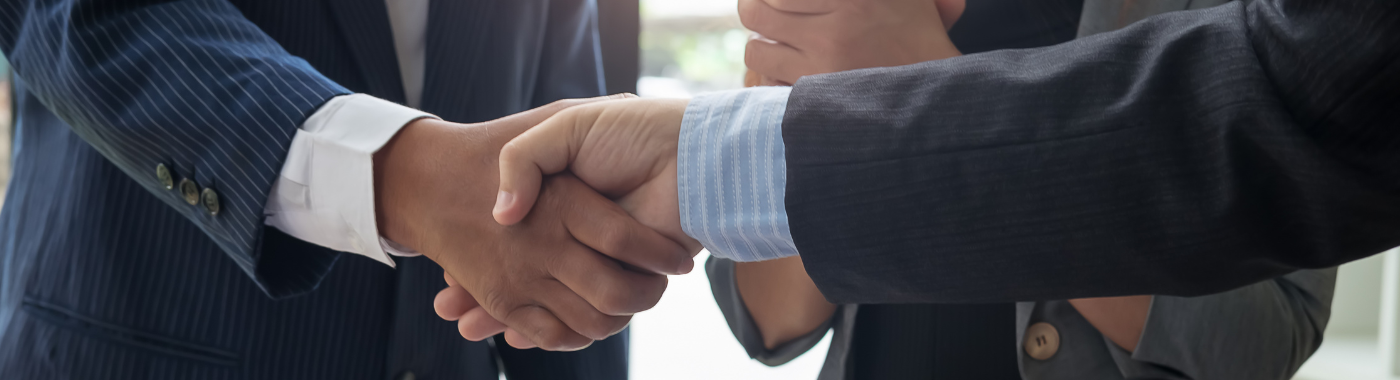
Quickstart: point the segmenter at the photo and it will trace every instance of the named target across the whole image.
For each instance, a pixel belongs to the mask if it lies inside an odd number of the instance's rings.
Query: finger
[[[505,341],[511,346],[518,349],[525,349],[536,348],[537,346],[522,334],[521,334],[513,329],[508,328],[504,333]]]
[[[458,323],[459,333],[466,339],[473,341],[480,341],[501,333],[507,329],[506,325],[498,321],[487,313],[484,308],[476,307],[464,313]]]
[[[548,197],[544,202],[558,211],[561,220],[575,239],[600,253],[634,266],[654,273],[667,274],[683,274],[693,270],[694,264],[690,252],[674,241],[640,223],[617,204],[601,195],[573,176],[568,174],[551,177],[545,187]]]
[[[617,316],[627,316],[650,309],[658,303],[666,288],[668,280],[664,275],[643,273],[623,268],[620,264],[595,253],[581,253],[559,259],[560,265],[556,265],[552,272],[560,282],[603,314]]]
[[[565,351],[578,350],[591,344],[592,340],[576,332],[570,328],[547,309],[538,305],[524,305],[509,312],[502,321],[508,326],[518,332],[531,343],[540,348],[551,351]],[[520,347],[512,343],[512,347]]]
[[[788,83],[795,83],[801,76],[816,74],[821,72],[802,52],[788,45],[767,39],[755,38],[748,41],[745,51],[745,63],[748,68],[770,79]]]
[[[741,24],[748,29],[772,39],[788,43],[801,44],[813,38],[818,38],[824,31],[821,24],[823,17],[830,12],[789,12],[775,7],[764,0],[739,0],[738,8]],[[787,3],[796,3],[807,0],[795,0]]]
[[[965,11],[966,7],[966,0],[935,0],[935,5],[937,8],[942,23],[946,30],[950,30]]]
[[[631,315],[654,307],[661,297],[667,285],[667,278],[663,275],[644,273],[623,268],[619,263],[591,251],[568,251],[554,258],[549,264],[550,273],[573,293],[587,301],[593,308],[606,315],[621,316]]]
[[[743,87],[753,87],[762,85],[763,76],[754,71],[750,70],[746,70],[743,82]]]
[[[593,123],[580,120],[588,115],[577,108],[573,108],[561,112],[516,137],[504,146],[500,154],[500,179],[498,199],[493,210],[493,215],[498,223],[505,225],[515,224],[525,217],[535,202],[539,193],[542,176],[559,172],[567,167],[582,144],[581,136],[585,136]]]
[[[604,101],[633,98],[638,96],[628,93],[620,93],[611,95],[588,98],[568,99],[558,100],[545,105],[480,124],[489,126],[500,125],[519,126],[522,130],[516,131],[502,131],[516,135],[535,126],[567,108]]]
[[[840,3],[840,0],[761,0],[766,4],[775,9],[785,12],[795,13],[816,14],[834,12]]]
[[[759,86],[792,86],[792,83],[783,82],[766,76],[760,76],[759,81]]]
[[[449,286],[438,292],[434,300],[434,308],[438,316],[443,319],[451,321],[457,320],[470,310],[480,307],[476,300],[463,288],[459,286]]]
[[[456,281],[449,273],[444,270],[444,279],[446,283],[449,287],[455,287],[460,285],[456,282]]]
[[[588,302],[561,283],[552,283],[553,290],[549,292],[541,302],[550,312],[570,329],[579,334],[592,340],[602,340],[620,331],[627,326],[631,319],[630,314],[621,316],[604,314],[596,309]]]

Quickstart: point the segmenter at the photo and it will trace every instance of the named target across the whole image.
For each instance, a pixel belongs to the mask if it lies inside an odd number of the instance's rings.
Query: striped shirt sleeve
[[[790,233],[784,199],[786,173],[781,127],[790,87],[757,87],[741,90],[702,94],[691,100],[684,114],[678,150],[678,190],[682,228],[688,235],[698,240],[715,256],[742,262],[770,260],[798,254]]]

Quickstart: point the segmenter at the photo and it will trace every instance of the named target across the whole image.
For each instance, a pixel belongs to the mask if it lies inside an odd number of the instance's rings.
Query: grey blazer
[[[1006,341],[1006,350],[1017,350],[1022,378],[1029,380],[1146,379],[1216,379],[1287,380],[1318,347],[1328,320],[1336,269],[1303,270],[1285,276],[1217,294],[1195,297],[1155,296],[1138,346],[1130,354],[1102,336],[1065,300],[1017,303],[1016,315],[1017,342]],[[766,349],[754,322],[739,296],[733,273],[733,261],[713,257],[705,264],[714,297],[737,339],[752,358],[771,366],[781,365],[813,348],[830,329],[833,333],[826,360],[817,380],[849,380],[856,319],[860,305],[841,304],[827,324],[774,350]],[[1053,353],[1047,357],[1033,358],[1030,351]]]

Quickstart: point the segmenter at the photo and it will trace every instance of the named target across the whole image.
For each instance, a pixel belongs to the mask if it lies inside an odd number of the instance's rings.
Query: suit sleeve
[[[325,101],[349,92],[316,72],[304,61],[291,55],[242,16],[239,10],[222,0],[153,1],[9,0],[0,3],[0,44],[16,72],[36,98],[71,126],[72,130],[134,180],[200,228],[211,239],[272,297],[288,296],[312,289],[334,261],[335,253],[263,228],[263,211],[272,183],[277,177],[298,126]],[[220,203],[219,212],[185,202],[178,185],[184,178],[194,182],[199,192],[213,191]],[[158,164],[169,168],[177,188],[169,191],[156,174]]]
[[[792,91],[782,125],[788,174],[786,205],[794,241],[815,284],[834,303],[1001,302],[1144,294],[1189,296],[1220,292],[1306,268],[1331,267],[1400,245],[1400,84],[1400,2],[1378,0],[1254,0],[1151,18],[1124,29],[1045,48],[994,52],[895,68],[865,70],[802,78]]]
[[[710,282],[712,293],[719,308],[732,332],[749,357],[769,366],[777,366],[785,364],[809,351],[819,343],[830,329],[846,330],[850,328],[851,321],[843,321],[847,309],[853,309],[859,305],[841,305],[826,322],[818,326],[809,332],[773,349],[769,349],[764,346],[763,339],[754,319],[750,314],[739,292],[735,274],[735,261],[712,256],[705,262],[705,270]],[[833,348],[839,343],[847,340],[833,340]],[[844,350],[849,348],[844,346],[838,348]]]
[[[1320,346],[1329,317],[1337,268],[1305,270],[1222,293],[1196,297],[1154,296],[1147,322],[1138,345],[1131,354],[1104,339],[1124,378],[1252,379],[1288,380]]]

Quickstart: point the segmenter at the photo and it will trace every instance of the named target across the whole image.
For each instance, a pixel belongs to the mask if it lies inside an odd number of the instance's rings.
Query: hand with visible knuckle
[[[872,67],[898,66],[960,55],[945,32],[961,14],[965,6],[965,0],[839,0],[827,2],[800,1],[785,2],[745,0],[740,2],[739,10],[742,23],[749,29],[762,34],[771,42],[766,43],[751,41],[746,47],[746,65],[763,76],[793,83],[802,76]]]
[[[498,145],[499,160],[522,160],[513,168],[499,165],[501,169],[524,170],[535,153],[526,150],[549,146],[550,141],[581,145],[591,133],[639,140],[625,143],[643,147],[644,160],[613,154],[625,144],[577,147],[569,159],[588,160],[591,168],[564,167],[583,180],[550,176],[540,178],[536,202],[531,202],[519,221],[507,226],[494,223],[495,244],[439,262],[476,297],[485,313],[515,331],[507,335],[514,345],[527,345],[522,339],[545,349],[576,349],[622,330],[630,320],[630,314],[654,307],[666,287],[665,276],[634,271],[611,260],[649,255],[653,265],[670,266],[675,260],[668,257],[681,249],[670,240],[685,237],[678,226],[657,226],[631,221],[635,210],[624,210],[593,190],[610,191],[613,198],[630,196],[625,184],[663,180],[665,176],[639,179],[636,175],[651,176],[656,160],[674,159],[676,137],[685,102],[672,100],[623,99],[596,101],[568,101],[551,103],[552,113],[543,115],[561,119]],[[585,280],[565,278],[578,255],[598,255],[580,263],[613,263],[608,265],[587,264],[593,276],[604,273],[614,281],[601,294]],[[568,223],[569,214],[589,212],[604,216],[603,232],[595,234],[595,240],[575,235]],[[564,289],[575,293],[589,304],[551,304],[545,301],[562,302],[546,294],[560,288],[539,285],[552,282],[565,283]],[[593,205],[578,200],[585,191],[597,202],[612,204],[613,210],[592,209]],[[678,223],[678,216],[660,214],[647,219]],[[463,335],[481,332],[472,326],[458,325]],[[662,124],[674,129],[623,130]],[[676,231],[664,237],[654,234],[651,229]],[[691,256],[699,249],[696,243],[684,247]],[[673,247],[657,246],[657,240],[673,243]],[[470,240],[472,233],[448,238]],[[597,247],[586,246],[583,241],[600,241]],[[538,307],[527,316],[520,311]],[[522,173],[547,176],[555,173]]]

